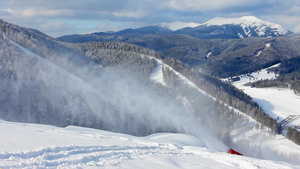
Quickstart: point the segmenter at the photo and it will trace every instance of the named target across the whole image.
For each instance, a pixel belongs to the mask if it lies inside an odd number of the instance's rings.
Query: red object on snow
[[[242,156],[244,155],[232,149],[231,149],[227,152],[230,154],[240,155]]]

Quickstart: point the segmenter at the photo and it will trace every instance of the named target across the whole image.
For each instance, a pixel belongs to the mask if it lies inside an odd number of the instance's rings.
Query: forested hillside
[[[291,88],[298,96],[300,93],[300,57],[295,57],[297,58],[288,59],[283,61],[278,68],[271,69],[270,71],[273,71],[279,74],[277,78],[275,79],[267,80],[263,80],[253,83],[247,85],[250,85],[252,87],[272,87],[287,88]]]
[[[1,118],[8,120],[51,124],[59,126],[76,125],[96,128],[138,135],[146,135],[157,132],[182,132],[196,135],[191,124],[203,125],[208,127],[226,143],[232,144],[231,134],[233,125],[244,124],[249,120],[244,113],[255,119],[262,124],[272,129],[274,133],[281,133],[281,129],[275,120],[270,117],[248,96],[241,91],[232,86],[204,73],[199,73],[198,69],[190,69],[190,66],[160,53],[138,46],[121,42],[91,42],[74,44],[61,42],[37,31],[16,26],[2,21],[1,26],[1,73],[2,97]],[[163,78],[165,86],[154,82],[149,78],[158,65],[158,58],[171,68],[163,68]],[[187,117],[182,121],[167,121],[169,115],[178,118]],[[264,40],[254,39],[253,43],[258,41],[266,48]],[[209,62],[212,56],[207,56],[204,62]],[[213,40],[211,46],[220,40]],[[209,41],[201,41],[205,44]],[[184,128],[185,124],[190,127]]]
[[[187,35],[165,34],[151,34],[129,33],[122,33],[117,35],[109,34],[90,34],[81,36],[79,35],[70,40],[66,41],[71,42],[106,41],[117,41],[130,43],[149,48],[161,53],[166,57],[170,57],[179,60],[193,68],[199,69],[206,74],[224,78],[247,73],[259,70],[280,62],[286,59],[297,57],[300,55],[300,50],[298,47],[300,43],[298,36],[293,34],[285,36],[275,37],[253,37],[241,39],[199,39]],[[61,40],[65,40],[62,36]]]

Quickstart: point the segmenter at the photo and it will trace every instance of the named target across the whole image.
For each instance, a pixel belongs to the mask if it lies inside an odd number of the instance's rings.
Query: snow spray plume
[[[123,68],[127,66],[118,66],[111,68],[102,68],[98,65],[84,65],[77,67],[70,65],[67,60],[57,58],[51,62],[35,55],[28,55],[21,59],[15,60],[14,71],[16,78],[15,80],[8,79],[7,81],[17,88],[13,89],[11,100],[7,102],[5,107],[12,107],[7,112],[15,115],[7,119],[18,121],[50,124],[60,126],[75,125],[95,128],[141,136],[147,135],[158,132],[179,132],[194,135],[202,139],[208,147],[215,150],[226,151],[228,148],[205,129],[199,122],[176,98],[168,96],[167,90],[160,93],[155,90],[158,84],[152,84],[148,77],[142,77],[129,70]],[[66,69],[57,66],[55,63],[59,63],[60,66],[66,65]],[[166,93],[165,95],[161,95],[161,93]]]

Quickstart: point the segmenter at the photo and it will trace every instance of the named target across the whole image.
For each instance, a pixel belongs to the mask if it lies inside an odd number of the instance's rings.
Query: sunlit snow
[[[274,30],[275,34],[276,33],[278,32],[277,36],[280,35],[284,35],[288,33],[288,31],[283,28],[278,24],[273,24],[275,23],[268,22],[261,20],[254,16],[243,16],[245,17],[237,18],[226,18],[218,17],[211,20],[202,24],[207,26],[216,25],[220,26],[228,24],[238,25],[242,26],[243,29],[245,34],[246,35],[250,37],[251,35],[250,31],[250,27],[252,28],[256,28],[255,31],[259,36],[264,36],[266,28],[269,27]]]
[[[266,168],[283,169],[300,168],[300,167],[283,162],[275,161],[262,160],[241,156],[227,154],[226,152],[215,152],[210,150],[203,146],[200,139],[190,136],[182,134],[161,133],[146,137],[136,137],[128,135],[86,128],[71,126],[64,128],[44,125],[6,122],[7,121],[0,121],[0,161],[0,167],[3,168],[190,168],[188,169],[197,168]]]
[[[275,79],[277,75],[272,72],[268,71],[269,67],[260,71],[252,73],[250,76],[246,75],[239,76],[241,80],[233,82],[233,85],[242,90],[253,98],[253,100],[257,102],[262,108],[268,114],[279,122],[290,115],[300,115],[300,111],[299,107],[300,103],[300,96],[297,96],[291,89],[285,88],[252,88],[249,86],[245,86],[243,85],[249,82],[253,82],[265,79]],[[295,126],[300,125],[300,118],[298,118],[287,125]],[[266,44],[267,49],[271,44]],[[276,67],[280,65],[279,64],[272,66],[272,67]]]

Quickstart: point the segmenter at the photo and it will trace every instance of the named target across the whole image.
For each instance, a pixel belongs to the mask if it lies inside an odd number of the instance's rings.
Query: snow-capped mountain
[[[127,39],[132,39],[139,35],[136,34],[158,35],[181,34],[185,35],[189,35],[196,38],[203,39],[232,39],[252,37],[274,37],[283,36],[292,32],[283,28],[281,25],[265,21],[262,20],[254,16],[245,16],[238,18],[224,18],[218,17],[204,23],[188,22],[184,22],[178,21],[167,23],[161,23],[134,29],[130,28],[126,29],[116,32],[103,32],[81,35],[70,35],[59,37],[58,39],[68,42],[76,42],[99,41],[104,41],[111,40],[124,41],[124,38],[118,39],[120,35],[121,36],[127,35]]]
[[[273,23],[261,20],[254,16],[246,16],[238,18],[225,18],[217,17],[194,28],[185,28],[175,31],[177,33],[185,34],[202,39],[207,39],[224,38],[228,39],[233,38],[260,37],[274,37],[286,35],[286,34],[291,33],[278,24]]]
[[[227,26],[234,25],[242,27],[244,32],[243,32],[246,37],[257,36],[277,36],[284,35],[288,34],[288,31],[281,26],[281,25],[269,22],[264,21],[254,16],[243,16],[245,17],[235,18],[226,18],[218,17],[211,20],[201,25],[203,25],[208,27],[211,26]],[[239,34],[241,38],[243,38],[242,34]]]

